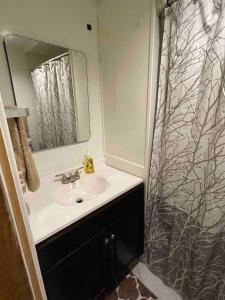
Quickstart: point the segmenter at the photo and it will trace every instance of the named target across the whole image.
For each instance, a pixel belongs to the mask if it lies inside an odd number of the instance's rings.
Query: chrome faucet
[[[66,184],[74,182],[80,179],[80,173],[79,171],[84,168],[82,167],[79,168],[74,171],[74,173],[70,173],[69,175],[63,174],[59,174],[55,175],[55,181],[56,181],[60,180],[62,184]]]

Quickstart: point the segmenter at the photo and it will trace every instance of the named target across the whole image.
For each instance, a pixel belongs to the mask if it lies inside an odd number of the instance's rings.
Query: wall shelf
[[[16,108],[5,108],[6,117],[7,119],[12,118],[26,117],[30,115],[29,113],[29,109],[27,108],[20,108],[14,107]]]

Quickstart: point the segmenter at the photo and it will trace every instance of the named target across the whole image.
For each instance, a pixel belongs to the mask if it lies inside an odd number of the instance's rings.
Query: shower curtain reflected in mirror
[[[144,259],[150,270],[160,277],[166,284],[179,290],[185,299],[194,300],[206,300],[225,299],[225,95],[225,1],[217,0],[178,0],[172,7],[166,9],[161,59],[158,99],[149,179],[148,194],[146,205],[145,252]]]
[[[75,111],[74,98],[70,60],[69,54],[55,60],[53,60],[46,63],[35,69],[31,74],[36,97],[36,105],[38,117],[40,149],[43,149],[61,146],[76,143],[76,126]]]

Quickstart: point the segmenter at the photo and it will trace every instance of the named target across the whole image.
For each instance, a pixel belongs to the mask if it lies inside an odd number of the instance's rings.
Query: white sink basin
[[[78,182],[81,188],[84,192],[93,196],[96,196],[102,193],[107,189],[108,189],[110,185],[109,183],[104,177],[92,174],[93,175],[87,175],[81,178]]]
[[[61,184],[56,188],[58,189],[51,191],[51,195],[54,200],[61,205],[66,206],[80,205],[81,204],[88,200],[92,199],[97,196],[104,192],[104,191],[110,187],[109,183],[104,177],[93,174],[88,174],[90,175],[83,175],[81,179],[77,180],[75,183],[65,184]]]

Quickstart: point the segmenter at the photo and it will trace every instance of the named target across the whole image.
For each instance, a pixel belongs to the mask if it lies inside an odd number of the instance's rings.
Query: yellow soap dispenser
[[[89,151],[88,151],[84,158],[83,166],[84,168],[84,172],[88,174],[93,173],[94,173],[94,165],[93,160],[89,153]]]

